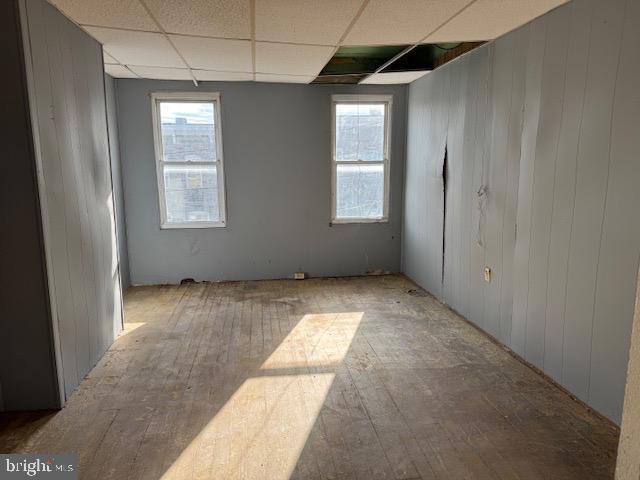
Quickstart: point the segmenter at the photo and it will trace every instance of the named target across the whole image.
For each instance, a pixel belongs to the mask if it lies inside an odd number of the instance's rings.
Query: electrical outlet
[[[491,281],[491,274],[492,276],[491,268],[489,267],[485,267],[484,272],[484,278],[485,282],[490,283]]]
[[[304,272],[295,272],[294,275],[294,279],[299,280],[301,280],[305,279],[306,276]]]

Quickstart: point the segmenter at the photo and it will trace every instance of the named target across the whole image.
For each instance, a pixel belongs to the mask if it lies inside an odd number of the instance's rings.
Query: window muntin
[[[332,115],[333,119],[332,140],[332,223],[382,222],[388,220],[389,176],[389,139],[392,97],[385,95],[333,95],[332,100]]]
[[[219,94],[215,93],[154,93],[152,97],[152,103],[161,224],[161,228],[196,228],[224,226],[226,222]]]

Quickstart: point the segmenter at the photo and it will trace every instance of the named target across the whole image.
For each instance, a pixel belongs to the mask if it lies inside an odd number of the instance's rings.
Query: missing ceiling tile
[[[409,83],[441,65],[479,46],[483,42],[459,42],[455,43],[431,44],[418,45],[412,49],[409,45],[377,46],[344,46],[339,49],[324,67],[313,83],[339,83],[404,84]],[[408,73],[402,76],[396,74]]]

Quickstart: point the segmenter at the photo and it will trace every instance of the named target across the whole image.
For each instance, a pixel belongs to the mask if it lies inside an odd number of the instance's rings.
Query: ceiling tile
[[[293,2],[289,0],[256,0],[255,9],[256,20],[255,25],[256,40],[313,44],[336,45],[360,7],[362,0],[299,0]]]
[[[295,75],[317,75],[333,54],[335,47],[303,45],[293,45],[289,44],[256,42],[256,72]]]
[[[103,55],[104,63],[107,64],[118,64],[119,62],[113,57],[103,50]]]
[[[496,38],[518,27],[560,5],[567,2],[567,0],[479,0],[426,40],[427,43],[487,40]]]
[[[209,70],[228,71],[251,72],[252,68],[251,41],[246,40],[210,39],[212,38],[180,36],[176,35],[170,35],[171,40],[190,66],[194,68]]]
[[[416,43],[451,17],[472,0],[404,0],[400,3],[396,0],[371,0],[343,42],[344,45],[373,45],[396,44],[409,44]]]
[[[311,76],[291,75],[268,74],[262,73],[256,73],[256,81],[261,82],[289,83],[302,83],[306,84],[312,82],[316,77],[312,75]]]
[[[192,70],[197,80],[202,81],[249,81],[253,80],[253,74],[246,72],[223,72],[204,70]]]
[[[165,31],[172,33],[231,38],[240,38],[249,39],[251,35],[250,8],[250,0],[145,0],[146,4]]]
[[[99,41],[116,58],[123,64],[170,67],[186,67],[171,45],[162,34],[92,27],[86,27],[87,31]]]
[[[139,78],[129,70],[121,65],[114,65],[106,64],[104,67],[105,73],[106,73],[115,78]]]
[[[165,80],[187,80],[191,81],[192,79],[188,69],[155,67],[142,66],[128,65],[129,68],[137,75],[143,78]]]
[[[159,30],[153,20],[138,1],[124,0],[48,0],[55,6],[65,14],[76,22],[83,25],[89,25],[153,31]]]
[[[430,72],[428,71],[409,71],[405,72],[394,72],[373,74],[360,82],[362,84],[405,84],[410,83]]]

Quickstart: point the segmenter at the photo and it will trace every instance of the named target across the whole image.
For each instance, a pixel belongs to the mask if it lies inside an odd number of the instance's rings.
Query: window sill
[[[161,224],[160,227],[161,230],[184,229],[193,229],[216,228],[222,228],[226,227],[226,222],[194,222],[192,223],[169,223]]]
[[[388,223],[389,219],[386,217],[382,218],[368,219],[333,219],[330,223],[330,225],[338,225],[359,224],[373,224]]]

